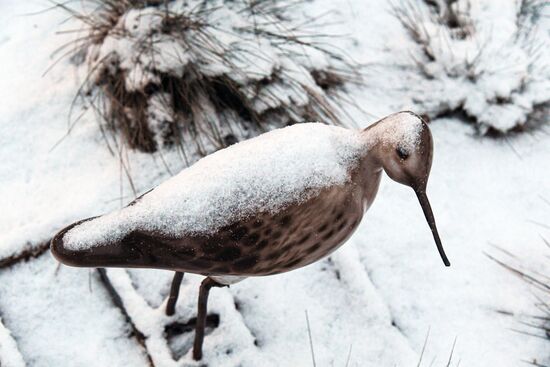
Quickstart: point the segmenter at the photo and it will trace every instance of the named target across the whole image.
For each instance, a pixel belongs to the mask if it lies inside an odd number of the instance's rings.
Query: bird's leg
[[[204,336],[206,319],[207,311],[207,305],[209,292],[212,287],[223,287],[227,285],[221,284],[208,277],[202,281],[200,288],[198,302],[198,309],[196,325],[196,329],[193,350],[193,360],[200,360],[202,357],[202,347]]]
[[[184,274],[183,272],[176,271],[172,281],[170,293],[166,307],[166,315],[171,316],[175,313],[175,306],[177,302],[179,294],[180,287]]]

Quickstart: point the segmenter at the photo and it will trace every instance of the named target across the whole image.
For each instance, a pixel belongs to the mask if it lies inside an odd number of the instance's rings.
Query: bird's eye
[[[405,160],[409,157],[409,153],[401,147],[398,147],[396,150],[397,153],[400,159]]]

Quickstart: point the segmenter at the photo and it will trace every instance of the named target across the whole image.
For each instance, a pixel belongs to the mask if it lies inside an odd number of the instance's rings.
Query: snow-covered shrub
[[[80,93],[85,103],[98,112],[107,131],[121,132],[129,146],[151,153],[164,146],[178,145],[185,152],[203,154],[277,126],[283,126],[299,122],[320,120],[336,124],[342,123],[342,114],[337,105],[345,83],[359,81],[354,65],[324,46],[314,28],[315,21],[307,17],[301,9],[303,0],[174,0],[170,1],[136,0],[101,0],[85,2],[84,10],[77,11],[65,5],[60,5],[83,23],[83,29],[74,45],[74,59],[80,59],[89,72]]]
[[[480,133],[496,132],[503,133],[524,128],[528,124],[533,123],[539,110],[547,108],[550,100],[550,91],[545,84],[550,76],[550,54],[548,50],[548,31],[543,25],[546,17],[541,14],[548,4],[538,0],[499,1],[495,0],[470,1],[466,0],[424,0],[399,2],[393,5],[394,13],[417,46],[411,55],[416,73],[414,102],[420,110],[433,117],[455,112],[464,113],[469,120],[474,121]]]

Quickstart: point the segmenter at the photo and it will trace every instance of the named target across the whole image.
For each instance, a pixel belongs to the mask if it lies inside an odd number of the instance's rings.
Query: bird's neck
[[[384,120],[381,120],[372,124],[360,132],[361,138],[366,146],[367,146],[369,151],[372,153],[373,150],[376,150],[379,145],[385,143],[387,136],[388,124],[381,123]]]
[[[388,147],[394,144],[392,140],[395,134],[396,127],[394,123],[386,118],[375,123],[363,130],[359,132],[361,141],[364,147],[359,168],[357,172],[356,183],[363,188],[363,196],[367,208],[370,206],[375,198],[379,188],[385,160],[388,156]]]
[[[373,160],[367,159],[364,163],[361,169],[361,184],[363,188],[363,197],[367,210],[373,202],[375,198],[378,191],[381,179],[382,173],[382,167],[378,163]]]
[[[360,131],[360,138],[364,147],[362,161],[362,166],[369,172],[382,171],[381,151],[381,147],[384,143],[385,130],[383,124],[377,122]]]
[[[371,131],[364,130],[360,132],[365,148],[354,180],[356,184],[362,188],[363,192],[363,197],[366,208],[370,207],[376,196],[380,183],[383,170],[380,154],[379,140],[378,136]]]

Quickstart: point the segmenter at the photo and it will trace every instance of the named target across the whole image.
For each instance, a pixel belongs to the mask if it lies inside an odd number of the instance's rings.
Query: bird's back
[[[332,252],[345,242],[357,227],[362,217],[364,206],[362,188],[352,184],[346,184],[326,189],[305,201],[282,209],[275,213],[260,213],[245,220],[236,221],[209,234],[190,234],[173,238],[144,230],[133,230],[113,246],[92,248],[93,256],[99,256],[106,261],[108,266],[159,268],[215,276],[257,276],[274,274],[284,272],[310,264]]]
[[[261,215],[275,218],[283,209],[306,202],[333,187],[345,185],[351,181],[350,172],[356,167],[361,146],[356,131],[310,122],[276,130],[219,151],[203,159],[162,184],[127,207],[120,210],[77,225],[65,234],[64,242],[69,249],[78,250],[115,243],[136,232],[158,237],[177,239],[193,237],[208,237],[233,224],[256,218]]]

